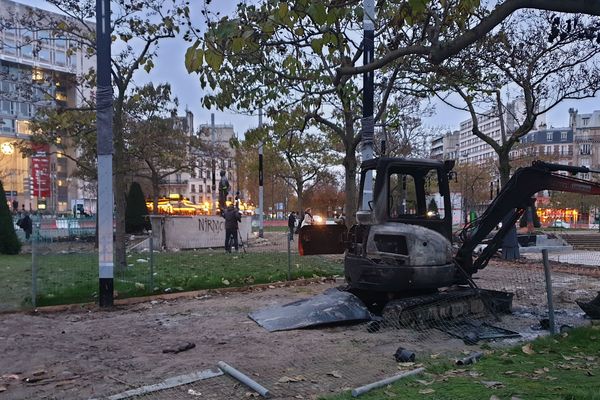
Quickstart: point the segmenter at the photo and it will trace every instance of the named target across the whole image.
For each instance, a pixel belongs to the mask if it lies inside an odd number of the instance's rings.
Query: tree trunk
[[[346,192],[345,201],[345,205],[346,225],[350,227],[355,223],[355,214],[357,210],[357,187],[356,183],[357,167],[357,162],[355,153],[353,148],[349,149],[347,148],[343,163],[345,170],[345,188]]]
[[[158,214],[158,207],[159,189],[160,179],[158,175],[154,172],[152,172],[152,176],[151,180],[152,184],[152,188],[153,210],[153,214]]]
[[[504,238],[502,245],[502,252],[503,258],[511,260],[520,258],[519,248],[516,225],[514,225]],[[511,169],[509,155],[507,151],[498,152],[499,161],[498,170],[499,170],[501,185],[503,189],[510,178]]]

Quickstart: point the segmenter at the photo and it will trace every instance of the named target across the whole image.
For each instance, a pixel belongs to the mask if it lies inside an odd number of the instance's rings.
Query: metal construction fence
[[[222,247],[183,250],[176,248],[158,249],[150,234],[126,236],[126,258],[124,264],[115,259],[114,276],[115,299],[197,290],[230,287],[236,287],[298,279],[342,275],[341,257],[298,256],[297,235],[292,235],[292,241],[287,227],[267,227],[261,238],[256,228],[248,237],[237,236],[238,247],[232,241],[232,251],[228,253],[224,251],[225,237]],[[33,233],[30,238],[26,238],[24,232],[15,225],[19,237],[23,244],[22,254],[16,257],[8,267],[4,293],[0,301],[0,311],[18,310],[50,305],[93,302],[97,301],[98,291],[98,253],[94,220],[69,218],[53,219],[33,216]],[[194,240],[190,239],[190,245],[182,244],[182,248],[192,248]],[[247,265],[265,266],[248,271]]]
[[[219,368],[218,361],[225,361],[270,391],[271,397],[285,399],[305,399],[331,395],[422,367],[425,361],[439,358],[453,360],[491,348],[502,348],[539,336],[587,324],[588,320],[576,301],[591,300],[600,290],[600,252],[580,251],[546,254],[530,253],[516,262],[493,258],[487,267],[475,274],[470,287],[391,302],[371,320],[354,324],[296,331],[268,332],[247,319],[247,313],[255,307],[307,297],[320,289],[283,288],[274,282],[343,275],[342,258],[329,256],[299,257],[295,238],[291,242],[285,227],[267,229],[261,239],[255,232],[240,241],[238,250],[227,254],[223,248],[188,250],[150,250],[149,236],[128,236],[126,266],[115,269],[115,297],[119,298],[227,287],[248,287],[258,284],[272,284],[273,296],[263,299],[260,291],[231,294],[227,303],[218,296],[199,296],[184,304],[155,299],[134,309],[123,308],[113,316],[119,324],[130,324],[129,330],[139,336],[150,325],[154,336],[145,339],[153,344],[189,334],[197,339],[192,350],[181,349],[182,355],[197,352],[169,370],[154,347],[139,339],[130,346],[147,346],[138,352],[132,350],[131,360],[122,361],[123,374],[85,386],[56,388],[55,398],[240,399],[259,396],[260,388],[252,389]],[[61,238],[45,235],[43,224],[36,221],[36,230],[25,250],[32,261],[12,287],[16,308],[56,304],[96,300],[97,294],[97,256],[93,234],[82,234]],[[114,355],[98,362],[110,370],[116,361]],[[129,336],[114,333],[117,341],[128,343]],[[224,332],[218,328],[228,317],[231,323]],[[148,357],[157,365],[157,371],[146,366]],[[323,284],[323,288],[344,285],[341,278],[334,284]],[[142,361],[138,361],[139,352],[147,352]],[[144,313],[144,318],[133,318],[134,313]]]

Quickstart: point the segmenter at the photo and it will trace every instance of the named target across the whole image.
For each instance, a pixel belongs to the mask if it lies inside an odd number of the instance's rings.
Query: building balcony
[[[160,182],[161,185],[186,185],[188,184],[188,180],[174,180],[162,179]]]

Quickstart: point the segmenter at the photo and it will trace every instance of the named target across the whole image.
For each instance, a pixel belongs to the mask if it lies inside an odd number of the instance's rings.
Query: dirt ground
[[[276,399],[306,399],[351,388],[390,376],[414,365],[397,364],[392,355],[400,345],[417,353],[417,362],[430,358],[447,357],[452,358],[477,349],[438,330],[417,331],[406,329],[389,329],[370,334],[363,324],[269,333],[247,317],[248,312],[267,306],[281,304],[318,294],[341,283],[324,281],[300,286],[275,285],[232,293],[202,292],[191,298],[158,299],[117,307],[110,311],[81,307],[64,311],[4,314],[0,316],[0,397],[8,399],[78,399],[101,398],[137,387],[157,383],[170,377],[216,368],[218,361],[224,361],[247,374],[271,391]],[[477,281],[479,286],[514,291],[514,314],[502,319],[501,326],[519,330],[527,340],[541,333],[531,329],[543,315],[545,296],[543,289],[543,272],[536,266],[494,262],[479,274]],[[588,324],[574,302],[575,298],[592,298],[600,288],[600,278],[561,272],[553,275],[558,323]],[[254,392],[224,376],[141,397],[145,399],[231,399],[252,397]],[[177,353],[163,352],[192,342],[196,347]]]

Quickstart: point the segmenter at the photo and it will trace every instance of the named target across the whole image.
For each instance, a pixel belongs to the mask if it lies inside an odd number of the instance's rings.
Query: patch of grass
[[[114,286],[119,298],[140,296],[159,293],[230,287],[238,287],[255,284],[269,283],[286,280],[288,272],[288,261],[286,252],[235,254],[225,254],[219,251],[201,250],[172,253],[154,253],[154,268],[151,272],[148,253],[128,255],[128,267],[123,270],[114,269]],[[98,291],[98,259],[95,253],[48,254],[37,259],[37,298],[35,303],[39,306],[96,301]],[[0,265],[6,266],[0,270],[0,304],[10,301],[16,305],[26,305],[31,295],[31,256],[0,256]],[[339,275],[343,273],[343,264],[317,256],[307,256],[299,259],[294,257],[291,270],[291,279]]]
[[[522,399],[555,399],[588,400],[600,399],[600,326],[576,328],[565,335],[558,335],[537,339],[524,349],[520,345],[511,349],[490,351],[476,364],[465,367],[457,367],[446,361],[425,363],[426,373],[399,381],[390,386],[367,393],[360,398],[366,400],[399,398],[410,399],[416,398],[431,399],[482,399],[487,400],[494,396],[500,399],[508,399],[515,397]],[[332,400],[352,399],[350,392],[326,398]]]
[[[0,254],[0,311],[4,309],[15,309],[30,304],[32,290],[31,289],[31,256],[26,254],[12,255],[6,255]]]

